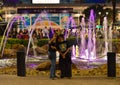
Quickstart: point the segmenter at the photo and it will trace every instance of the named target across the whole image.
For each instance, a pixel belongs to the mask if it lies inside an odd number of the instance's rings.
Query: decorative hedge
[[[28,45],[28,40],[20,39],[14,38],[10,38],[7,40],[6,47],[7,48],[11,48],[13,44],[23,44],[26,48]],[[47,44],[49,39],[45,38],[46,39],[41,39],[37,40],[37,45],[41,47],[42,46]],[[77,39],[75,37],[71,37],[67,39],[67,40],[71,46],[74,44],[78,44],[77,41]],[[112,39],[113,43],[116,43],[114,42],[119,43],[120,41],[120,39]],[[2,39],[3,38],[0,38],[0,43]],[[78,39],[78,41],[79,43],[80,39]],[[30,46],[32,46],[31,44]],[[104,41],[104,40],[103,39],[103,41]],[[108,41],[109,43],[109,40]]]
[[[20,39],[14,38],[10,38],[7,40],[6,47],[7,48],[11,48],[13,44],[23,44],[26,48],[28,45],[28,40]],[[37,45],[41,47],[42,46],[48,44],[48,40],[50,40],[46,38],[44,39],[40,39],[37,41]],[[70,44],[71,45],[75,44],[76,39],[73,37],[67,39]],[[0,43],[2,39],[3,38],[0,38]],[[31,44],[30,46],[32,46]]]

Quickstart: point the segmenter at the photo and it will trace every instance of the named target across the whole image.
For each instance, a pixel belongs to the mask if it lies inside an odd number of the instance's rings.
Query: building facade
[[[19,14],[20,16],[24,16],[25,17],[27,21],[26,22],[27,25],[30,26],[34,23],[35,20],[38,16],[40,14],[44,11],[46,11],[47,15],[44,16],[47,17],[41,20],[48,25],[48,22],[45,21],[50,21],[53,26],[59,28],[66,28],[66,25],[68,21],[68,17],[69,19],[72,15],[73,19],[70,21],[74,24],[71,25],[76,25],[77,27],[80,23],[80,16],[86,16],[83,13],[84,9],[85,9],[90,6],[95,4],[99,4],[104,6],[106,8],[111,8],[112,10],[112,4],[110,1],[108,4],[107,0],[106,1],[104,0],[57,0],[59,1],[54,3],[54,1],[58,1],[56,0],[52,0],[52,2],[51,4],[51,0],[43,0],[41,1],[45,1],[41,3],[39,0],[6,0],[4,3],[2,8],[1,9],[5,12],[2,14],[2,18],[3,18],[5,22],[9,21],[14,15]],[[119,22],[120,18],[120,14],[119,9],[120,11],[120,4],[119,6],[120,0],[117,0],[117,7],[116,7],[118,11],[117,12],[117,19]],[[21,25],[20,27],[22,27]]]

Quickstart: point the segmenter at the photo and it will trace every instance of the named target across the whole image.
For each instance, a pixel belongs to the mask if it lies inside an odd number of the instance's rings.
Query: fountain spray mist
[[[19,20],[22,21],[24,23],[25,27],[26,25],[25,21],[23,17],[18,15],[16,15],[12,17],[8,23],[4,33],[3,36],[2,40],[1,41],[0,50],[2,53],[1,54],[1,58],[3,55],[5,47],[9,34],[10,30],[11,30],[14,23],[18,21],[17,20],[21,19]]]

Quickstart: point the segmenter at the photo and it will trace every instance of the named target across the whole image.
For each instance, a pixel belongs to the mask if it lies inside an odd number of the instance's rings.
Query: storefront
[[[95,3],[101,4],[105,4],[105,0],[52,0],[51,2],[48,0],[42,0],[42,2],[37,0],[16,0],[18,1],[14,0],[7,0],[5,4],[5,7],[3,7],[4,12],[2,16],[5,22],[8,22],[13,16],[17,14],[18,15],[23,16],[26,20],[26,25],[29,26],[33,25],[33,24],[35,20],[39,15],[43,13],[44,16],[43,10],[44,12],[45,10],[47,14],[43,17],[41,15],[42,20],[41,20],[43,24],[44,21],[44,25],[48,27],[59,28],[66,28],[66,27],[68,28],[78,26],[80,25],[80,17],[82,16],[86,16],[82,13],[83,11],[83,10],[87,8],[89,6],[93,5]],[[35,28],[42,28],[44,27],[38,26]],[[25,26],[20,26],[18,27],[22,28]],[[109,6],[105,6],[111,8],[111,6],[107,5]],[[118,9],[120,8],[118,5]],[[12,5],[15,4],[17,5]],[[70,19],[71,18],[73,19]]]

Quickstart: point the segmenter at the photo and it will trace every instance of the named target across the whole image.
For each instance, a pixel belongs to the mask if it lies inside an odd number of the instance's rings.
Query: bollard
[[[107,55],[107,76],[110,77],[116,77],[116,53],[114,52],[108,52]]]
[[[25,58],[25,52],[23,51],[18,51],[17,54],[17,76],[25,77],[26,75],[26,71]]]

